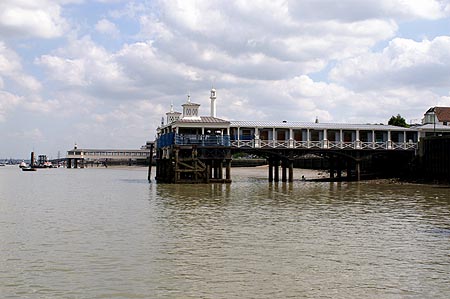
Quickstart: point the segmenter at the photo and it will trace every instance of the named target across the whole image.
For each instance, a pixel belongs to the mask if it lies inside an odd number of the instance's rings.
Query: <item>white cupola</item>
[[[212,87],[210,94],[210,106],[211,104],[210,111],[210,116],[212,117],[216,117],[216,90],[213,88]]]
[[[171,106],[170,111],[166,113],[167,119],[167,124],[171,124],[171,123],[176,121],[180,118],[181,114],[182,113],[174,111],[173,106],[173,104],[171,104]]]
[[[186,103],[182,105],[183,108],[183,112],[182,119],[199,120],[201,119],[198,113],[198,112],[200,105],[201,104],[192,103],[190,99],[190,95],[188,95],[188,98],[187,103]]]

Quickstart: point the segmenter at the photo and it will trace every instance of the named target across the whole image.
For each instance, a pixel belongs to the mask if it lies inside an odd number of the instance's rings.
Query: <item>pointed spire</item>
[[[190,91],[188,91],[188,96],[187,94],[188,101],[186,102],[190,103],[191,101],[190,96],[191,98],[190,93]]]

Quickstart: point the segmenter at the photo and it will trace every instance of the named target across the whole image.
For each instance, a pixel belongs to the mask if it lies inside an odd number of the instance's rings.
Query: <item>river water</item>
[[[15,166],[0,167],[0,298],[450,298],[450,189],[442,187],[384,182],[324,183],[302,182],[270,184],[265,180],[266,172],[254,169],[232,169],[233,184],[229,185],[165,185],[146,182],[147,173],[145,168],[40,169],[36,172],[22,172]]]

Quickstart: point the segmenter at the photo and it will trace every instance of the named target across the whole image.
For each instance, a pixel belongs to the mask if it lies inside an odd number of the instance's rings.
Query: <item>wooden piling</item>
[[[149,164],[148,171],[148,180],[150,183],[151,179],[151,174],[153,159],[153,155],[154,143],[151,143],[150,146]]]

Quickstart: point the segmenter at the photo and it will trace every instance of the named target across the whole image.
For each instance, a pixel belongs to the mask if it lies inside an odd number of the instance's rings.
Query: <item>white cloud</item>
[[[58,3],[49,0],[35,1],[2,0],[0,3],[0,35],[11,37],[29,37],[52,38],[61,36],[67,27],[67,23],[61,15],[61,9]]]
[[[441,36],[430,41],[426,40],[418,42],[412,40],[399,38],[393,39],[385,49],[380,53],[369,53],[345,60],[341,61],[337,65],[330,73],[330,78],[337,82],[342,82],[346,84],[351,85],[358,89],[379,89],[385,87],[389,87],[410,86],[418,88],[422,87],[439,87],[450,88],[450,37],[446,36]]]
[[[8,47],[4,43],[0,41],[0,121],[5,121],[10,113],[11,112],[25,102],[26,96],[37,92],[41,89],[41,84],[33,77],[26,74],[22,68],[21,59],[19,55]]]
[[[33,142],[37,141],[41,141],[45,140],[45,136],[39,128],[34,128],[24,131],[19,131],[12,134],[9,136],[16,138],[24,140],[27,140],[28,142],[33,141]]]
[[[85,64],[82,60],[78,59],[65,59],[60,57],[48,55],[44,55],[37,59],[36,64],[44,66],[48,69],[48,77],[54,80],[59,81],[65,85],[72,86],[87,86]]]
[[[432,0],[411,0],[407,1],[401,0],[367,0],[363,1],[357,0],[333,1],[326,0],[304,1],[297,1],[293,0],[289,2],[290,10],[298,17],[303,19],[326,20],[332,19],[350,22],[362,20],[387,18],[408,19],[420,18],[427,19],[437,19],[445,16],[446,4],[448,7],[448,1]]]
[[[15,52],[6,46],[4,42],[0,41],[0,75],[9,79],[16,84],[22,89],[25,89],[25,91],[37,91],[41,88],[41,84],[33,77],[24,73],[22,65],[20,56]]]
[[[0,5],[0,79],[0,116],[4,130],[19,131],[41,122],[41,131],[49,134],[66,136],[56,142],[72,145],[74,140],[91,147],[134,147],[153,137],[155,128],[173,101],[177,111],[190,91],[193,101],[201,104],[201,114],[209,114],[209,89],[213,83],[218,92],[217,115],[226,119],[282,120],[313,121],[317,115],[321,122],[386,122],[390,116],[398,113],[407,118],[419,118],[429,106],[449,103],[449,38],[442,28],[421,28],[444,23],[432,21],[449,15],[449,1],[428,0],[308,1],[273,0],[239,1],[200,0],[186,1],[45,0],[41,1],[3,0]],[[29,115],[30,123],[15,121],[13,114],[19,112]],[[420,41],[397,38],[440,35],[446,36]],[[109,39],[96,33],[108,35],[121,38]]]
[[[119,36],[120,33],[118,29],[114,23],[106,19],[100,19],[95,26],[95,29],[100,33],[112,36],[112,37],[116,37]]]
[[[22,98],[16,95],[7,92],[2,90],[0,90],[0,122],[1,122],[5,121],[8,115],[8,113],[21,103],[23,100]]]
[[[224,3],[220,1],[172,1],[160,3],[162,12],[158,16],[152,15],[140,17],[142,29],[140,37],[152,39],[154,48],[171,57],[173,61],[206,70],[217,71],[245,78],[274,79],[290,78],[302,74],[317,72],[324,68],[331,60],[341,59],[363,53],[378,42],[393,37],[397,29],[397,24],[389,19],[373,19],[348,22],[340,20],[306,20],[292,13],[286,1],[259,1],[250,5],[241,1],[235,1]]]
[[[43,55],[35,61],[37,65],[44,67],[46,69],[48,77],[62,86],[69,88],[83,88],[79,90],[100,98],[109,97],[113,99],[117,97],[123,99],[133,91],[133,83],[131,79],[124,75],[120,64],[116,62],[113,54],[93,42],[90,37],[87,36],[78,40],[71,40],[68,46],[57,50],[54,55]]]

